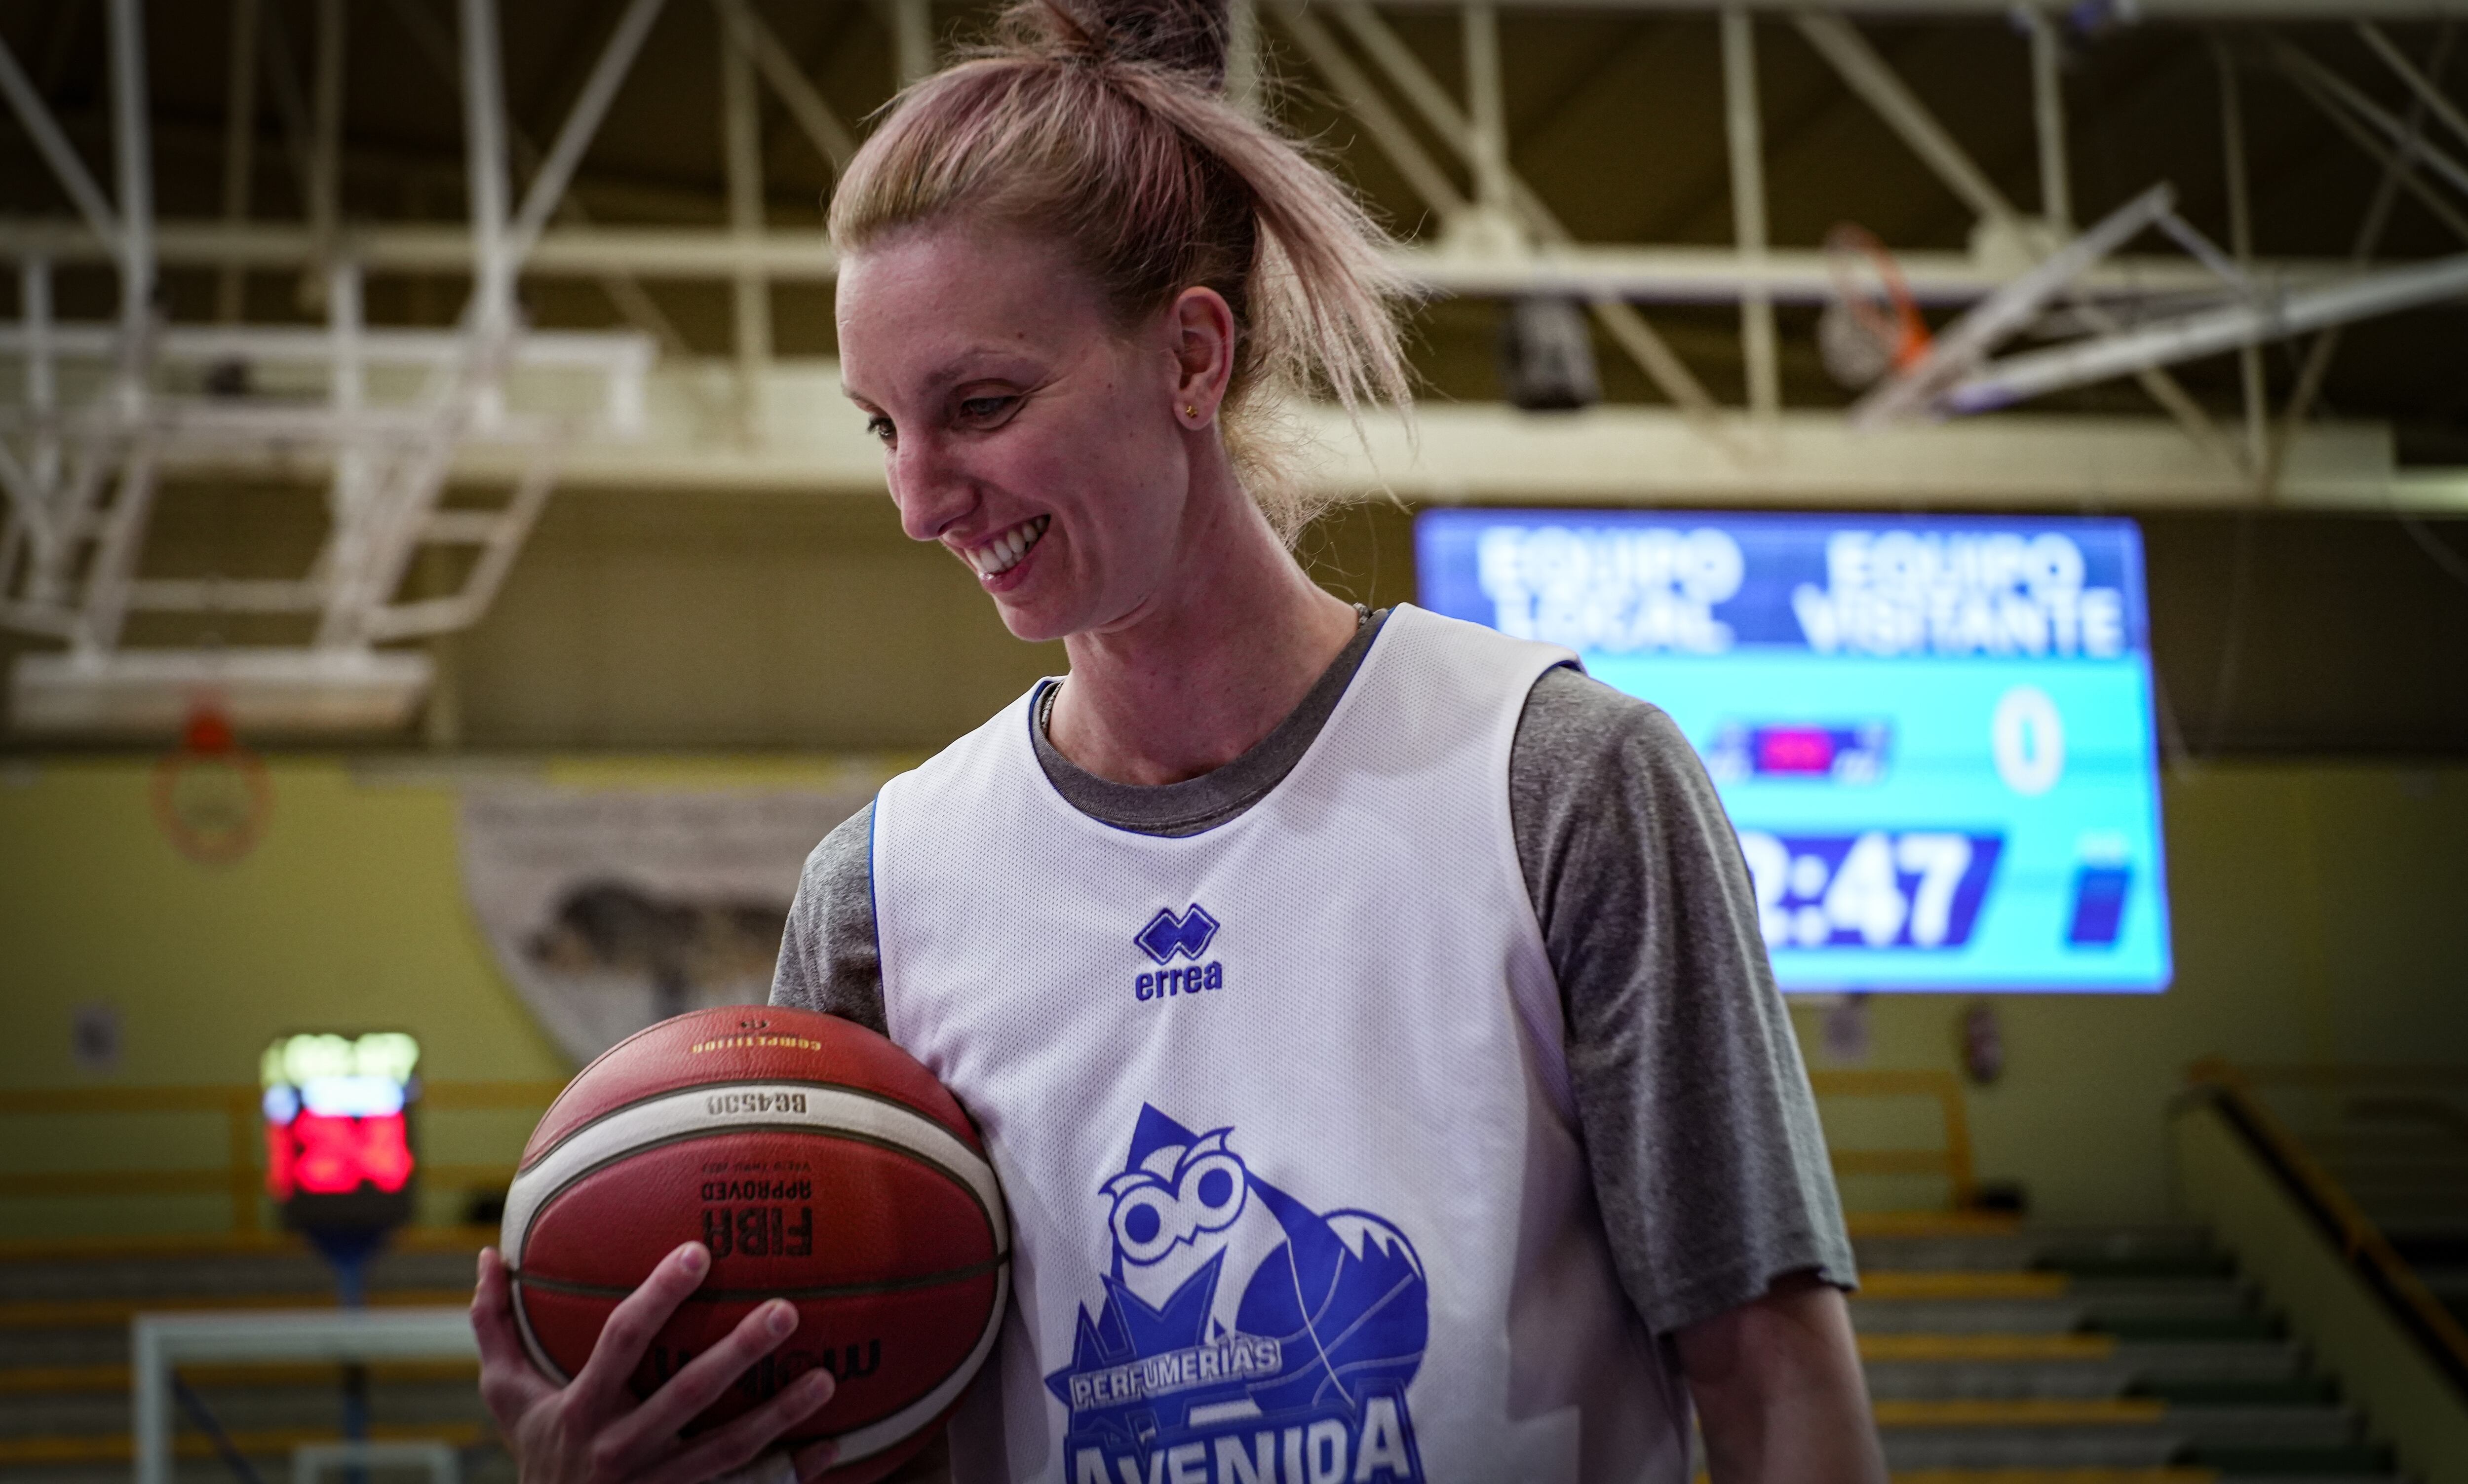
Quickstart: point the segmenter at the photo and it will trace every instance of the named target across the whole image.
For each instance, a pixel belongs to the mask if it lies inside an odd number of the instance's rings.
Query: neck
[[[1356,632],[1354,607],[1314,585],[1223,466],[1210,491],[1194,491],[1195,518],[1179,544],[1188,557],[1155,597],[1121,623],[1068,636],[1069,679],[1055,702],[1048,730],[1053,744],[1077,766],[1114,783],[1152,786],[1184,781],[1223,766],[1264,739],[1301,700]]]

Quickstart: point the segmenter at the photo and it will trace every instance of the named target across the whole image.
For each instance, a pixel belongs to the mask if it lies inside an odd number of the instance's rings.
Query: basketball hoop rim
[[[182,856],[203,864],[225,865],[243,857],[262,840],[274,802],[270,776],[263,758],[240,743],[221,697],[208,691],[193,696],[178,743],[156,760],[149,780],[149,800],[157,827]],[[243,825],[221,835],[198,830],[181,815],[174,792],[183,770],[208,762],[235,768],[249,801]],[[220,729],[200,745],[200,734],[211,725]]]
[[[1823,241],[1834,301],[1886,350],[1895,372],[1906,372],[1926,357],[1933,339],[1891,251],[1876,235],[1859,224],[1845,221],[1829,230]],[[1893,308],[1885,313],[1849,277],[1843,259],[1854,254],[1866,258],[1876,270]]]

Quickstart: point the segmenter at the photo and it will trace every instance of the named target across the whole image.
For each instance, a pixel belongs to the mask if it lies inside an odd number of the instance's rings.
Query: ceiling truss
[[[557,482],[880,490],[872,446],[822,424],[832,368],[775,354],[773,287],[834,275],[827,242],[766,221],[765,100],[834,170],[854,153],[857,135],[752,0],[684,0],[718,34],[723,222],[699,229],[597,222],[571,189],[665,2],[611,0],[605,37],[544,148],[506,119],[495,0],[458,0],[451,29],[417,0],[386,0],[424,66],[461,95],[468,212],[461,227],[344,218],[346,4],[320,0],[307,79],[257,0],[232,0],[220,218],[155,219],[142,0],[108,0],[112,187],[107,193],[17,57],[0,43],[0,93],[72,212],[0,221],[19,310],[0,331],[0,624],[61,641],[14,673],[19,727],[163,727],[203,689],[277,725],[389,724],[416,704],[426,676],[418,653],[382,648],[476,623]],[[2447,46],[2414,56],[2377,22],[2468,14],[2468,0],[2115,0],[2110,19],[2344,19],[2385,71],[2365,83],[2267,32],[2258,51],[2380,173],[2348,259],[2261,259],[2253,248],[2238,70],[2221,54],[2227,244],[2211,244],[2171,210],[2163,181],[2087,231],[2076,225],[2057,12],[1979,0],[1793,7],[1602,0],[1603,8],[1706,12],[1718,33],[1732,246],[1583,242],[1516,165],[1502,83],[1502,33],[1521,0],[1249,0],[1238,6],[1232,87],[1250,97],[1268,43],[1289,49],[1420,199],[1436,228],[1398,249],[1401,267],[1436,294],[1576,299],[1667,404],[1538,420],[1495,407],[1428,407],[1419,446],[1404,422],[1376,422],[1325,477],[1437,499],[1733,499],[1955,504],[2311,505],[2468,512],[2468,476],[2399,471],[2386,428],[2307,422],[2341,325],[2468,295],[2468,256],[2371,267],[2393,201],[2410,196],[2468,240],[2468,118],[2441,83]],[[1787,27],[1973,218],[1970,251],[1901,253],[1895,263],[1913,302],[1961,311],[1918,362],[1891,372],[1852,413],[1785,405],[1777,310],[1840,297],[1840,256],[1771,241],[1758,41]],[[2024,211],[1862,34],[1867,12],[2014,18],[2026,55],[2038,198]],[[311,566],[292,578],[225,581],[149,575],[142,560],[154,494],[166,477],[253,471],[323,480],[331,532]],[[298,614],[310,631],[294,651],[129,650],[130,614]],[[1665,306],[1735,304],[1744,399],[1726,404],[1657,322]],[[449,329],[368,324],[372,276],[465,275],[469,298]],[[549,331],[523,324],[517,285],[547,277],[596,282],[628,330]],[[2106,377],[2137,381],[2158,415],[2144,420],[1971,414]],[[249,218],[258,96],[271,97],[305,206],[295,220]],[[724,285],[730,308],[727,355],[697,357],[648,285]],[[931,70],[936,20],[925,0],[874,0],[899,81]],[[102,262],[115,273],[120,308],[110,322],[64,322],[52,310],[59,270]],[[2223,353],[2241,357],[2236,425],[2224,428],[2170,368]],[[1443,80],[1391,21],[1410,10],[1453,11],[1464,75]],[[317,323],[248,323],[244,275],[295,271]],[[215,323],[166,323],[155,288],[163,272],[216,272]],[[2305,375],[2274,409],[2260,373],[2260,345],[2309,334]],[[461,550],[449,590],[412,592],[424,553]],[[2026,329],[2057,342],[1999,355]],[[495,490],[494,503],[446,498],[460,486]]]

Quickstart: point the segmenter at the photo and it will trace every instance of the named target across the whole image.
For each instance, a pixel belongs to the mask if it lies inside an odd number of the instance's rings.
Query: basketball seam
[[[986,1275],[1010,1263],[1008,1252],[984,1261],[926,1275],[874,1283],[785,1288],[697,1290],[685,1296],[684,1303],[743,1302],[775,1299],[802,1300],[866,1296],[905,1291],[958,1283]],[[622,1286],[537,1277],[517,1271],[509,1274],[512,1281],[554,1293],[574,1295],[623,1298],[635,1290]]]
[[[750,1132],[784,1132],[840,1139],[900,1154],[936,1172],[955,1186],[974,1204],[1004,1259],[1009,1255],[1009,1233],[994,1220],[994,1213],[965,1176],[943,1162],[910,1146],[857,1132],[805,1124],[736,1123],[673,1134],[629,1146],[574,1173],[538,1198],[525,1222],[520,1246],[527,1251],[537,1228],[555,1202],[585,1178],[652,1150],[698,1140]],[[518,1250],[511,1255],[519,1267],[523,1253]],[[905,1105],[877,1100],[913,1113]]]
[[[517,1241],[507,1244],[516,1270],[548,1209],[583,1180],[649,1150],[741,1133],[790,1133],[840,1139],[888,1152],[934,1171],[968,1194],[998,1251],[983,1268],[995,1276],[995,1297],[976,1342],[913,1404],[839,1434],[845,1461],[873,1455],[913,1434],[958,1401],[955,1393],[928,1410],[926,1405],[959,1377],[981,1365],[998,1337],[1009,1304],[1012,1246],[1006,1205],[993,1163],[982,1148],[972,1146],[973,1127],[965,1137],[911,1104],[863,1088],[808,1079],[770,1077],[717,1081],[668,1089],[630,1101],[577,1126],[516,1172],[515,1191],[577,1139],[617,1118],[673,1099],[689,1104],[711,1089],[766,1085],[809,1089],[882,1110],[895,1126],[910,1119],[920,1134],[928,1130],[948,1143],[948,1152],[982,1173],[987,1189],[981,1195],[975,1179],[948,1161],[896,1136],[834,1124],[776,1119],[689,1128],[627,1147],[577,1169],[529,1201]],[[527,1306],[519,1302],[513,1306],[527,1346],[548,1373],[560,1375],[533,1332]],[[516,1280],[546,1291],[558,1280]],[[966,1281],[963,1275],[946,1272],[925,1282]]]
[[[1010,1304],[1008,1253],[995,1270],[996,1291],[984,1330],[970,1351],[939,1377],[919,1400],[886,1417],[864,1424],[834,1436],[834,1442],[842,1448],[840,1462],[850,1462],[869,1457],[913,1436],[957,1406],[960,1398],[956,1395],[903,1432],[880,1440],[869,1438],[853,1446],[849,1440],[866,1432],[879,1432],[926,1402],[963,1371],[973,1367],[981,1369],[1003,1327]]]
[[[859,1086],[839,1083],[789,1076],[771,1077],[741,1077],[719,1081],[693,1083],[648,1093],[592,1115],[516,1166],[517,1176],[537,1165],[577,1137],[611,1118],[660,1099],[707,1089],[759,1085],[785,1085],[809,1087],[841,1092],[915,1114],[958,1138],[964,1145],[979,1136],[971,1123],[965,1137],[948,1127],[936,1115],[901,1099]],[[971,1151],[983,1159],[983,1150]]]

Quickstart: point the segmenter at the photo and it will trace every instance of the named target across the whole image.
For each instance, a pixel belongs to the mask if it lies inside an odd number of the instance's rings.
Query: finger
[[[605,1415],[623,1406],[628,1379],[638,1367],[651,1341],[679,1305],[698,1287],[711,1268],[711,1254],[701,1243],[687,1243],[665,1257],[640,1286],[612,1311],[584,1366],[573,1381],[580,1403],[596,1414]]]
[[[818,1369],[802,1375],[761,1406],[701,1439],[650,1473],[643,1484],[701,1484],[715,1475],[742,1466],[826,1404],[834,1390],[832,1375]]]
[[[479,1255],[477,1275],[471,1307],[471,1322],[484,1365],[528,1358],[513,1317],[511,1288],[501,1256],[492,1248],[484,1248]]]
[[[501,1425],[508,1427],[537,1399],[553,1390],[549,1381],[539,1374],[523,1344],[513,1316],[511,1290],[502,1257],[491,1247],[480,1253],[470,1319],[482,1360],[481,1397]]]
[[[796,1328],[798,1315],[792,1305],[776,1299],[762,1305],[739,1322],[728,1336],[681,1369],[630,1414],[608,1429],[621,1448],[630,1449],[637,1443],[673,1438],[732,1385],[761,1358],[778,1347]]]
[[[830,1470],[837,1460],[838,1446],[835,1440],[825,1440],[797,1449],[789,1456],[799,1484],[812,1484]]]

